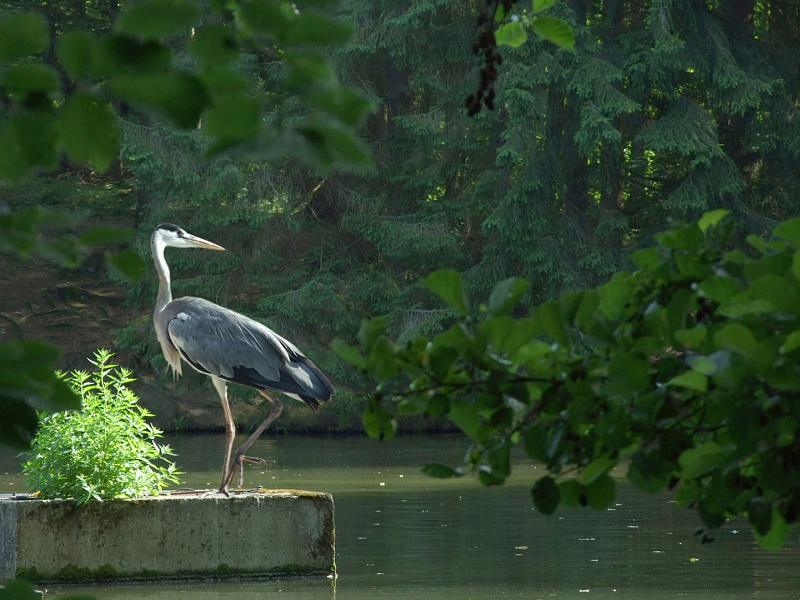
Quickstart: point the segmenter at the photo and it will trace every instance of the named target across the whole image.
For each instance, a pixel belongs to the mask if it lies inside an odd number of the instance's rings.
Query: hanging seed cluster
[[[487,0],[478,19],[477,39],[473,45],[472,50],[475,55],[483,56],[484,62],[480,72],[480,79],[477,91],[467,96],[465,104],[469,116],[474,116],[479,113],[483,105],[490,110],[494,110],[495,86],[499,67],[503,59],[497,48],[495,33],[495,21],[494,16],[500,6],[503,10],[505,15],[509,15],[516,0]]]

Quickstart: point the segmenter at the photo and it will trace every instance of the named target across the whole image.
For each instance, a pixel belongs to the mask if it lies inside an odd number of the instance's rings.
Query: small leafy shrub
[[[129,370],[110,363],[113,353],[101,348],[90,361],[96,368],[91,372],[78,370],[60,375],[81,398],[82,410],[39,415],[40,427],[33,441],[29,459],[23,466],[29,485],[40,492],[42,498],[71,498],[80,504],[92,499],[133,498],[156,494],[169,483],[177,483],[179,473],[168,457],[174,455],[168,445],[156,443],[163,433],[145,419],[154,416],[138,404],[138,398],[127,386],[133,379]]]

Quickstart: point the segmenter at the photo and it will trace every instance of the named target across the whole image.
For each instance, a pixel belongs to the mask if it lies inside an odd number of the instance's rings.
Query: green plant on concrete
[[[64,379],[81,398],[82,410],[42,415],[39,429],[33,441],[29,459],[22,466],[32,488],[39,491],[43,498],[73,498],[77,503],[112,498],[133,498],[156,494],[169,483],[177,483],[179,473],[168,457],[173,454],[169,446],[157,442],[162,433],[146,420],[153,415],[138,404],[138,398],[126,385],[133,381],[130,370],[111,364],[113,353],[101,348],[90,361],[96,368],[91,372],[76,370],[63,375]]]

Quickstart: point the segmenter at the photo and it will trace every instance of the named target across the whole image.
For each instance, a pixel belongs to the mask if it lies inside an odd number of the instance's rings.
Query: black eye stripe
[[[180,227],[171,223],[160,223],[156,228],[156,230],[161,230],[170,231],[178,233],[178,235],[182,235],[182,231]]]

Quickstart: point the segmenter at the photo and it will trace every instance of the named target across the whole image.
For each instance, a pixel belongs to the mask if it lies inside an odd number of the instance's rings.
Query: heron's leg
[[[226,441],[226,445],[222,476],[219,492],[228,495],[227,486],[230,480],[229,473],[232,448],[236,431],[227,395],[227,386],[224,380],[212,375],[212,381],[219,395],[222,404],[225,421]]]
[[[270,412],[264,420],[238,449],[233,460],[230,465],[225,483],[225,487],[230,484],[238,468],[240,472],[240,487],[243,483],[243,466],[244,462],[264,463],[263,459],[256,459],[245,455],[246,452],[275,419],[281,414],[283,407],[282,402],[278,399],[273,397],[265,391],[259,390],[260,394],[265,397],[270,404]]]

